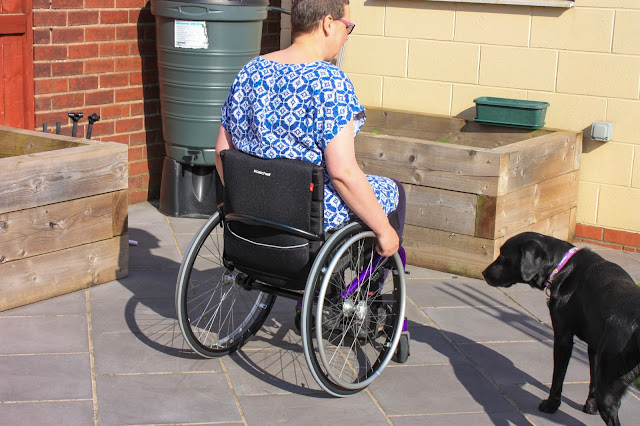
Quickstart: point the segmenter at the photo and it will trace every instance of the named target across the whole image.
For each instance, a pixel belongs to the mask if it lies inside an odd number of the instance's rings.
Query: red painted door
[[[33,61],[32,8],[32,0],[0,0],[0,125],[30,129],[34,129]]]

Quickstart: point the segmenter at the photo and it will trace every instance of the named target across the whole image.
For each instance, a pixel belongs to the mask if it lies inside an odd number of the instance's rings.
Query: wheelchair
[[[300,333],[305,358],[315,380],[329,394],[340,397],[352,395],[366,388],[380,374],[390,361],[406,362],[409,352],[409,337],[405,315],[405,256],[403,247],[390,258],[377,255],[375,234],[362,223],[356,220],[333,232],[324,234],[323,221],[324,176],[322,167],[301,160],[259,158],[234,150],[225,150],[221,155],[225,174],[224,207],[215,212],[195,235],[186,253],[178,274],[176,293],[176,311],[182,333],[189,346],[202,357],[213,358],[223,356],[238,350],[256,334],[267,318],[278,296],[297,300],[295,324]]]

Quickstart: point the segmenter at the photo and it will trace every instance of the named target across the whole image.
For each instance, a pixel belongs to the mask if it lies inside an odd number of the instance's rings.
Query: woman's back
[[[326,146],[349,121],[353,118],[356,134],[365,120],[364,108],[359,104],[351,82],[341,70],[325,61],[301,64],[285,64],[257,57],[246,65],[236,78],[222,112],[222,125],[231,133],[236,149],[264,158],[288,158],[304,160],[320,165],[324,165],[323,153]]]

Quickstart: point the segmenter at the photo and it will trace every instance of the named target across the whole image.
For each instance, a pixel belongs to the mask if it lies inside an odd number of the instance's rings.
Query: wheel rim
[[[379,263],[368,276],[363,271],[371,268],[377,256],[375,252],[375,234],[369,231],[354,236],[342,245],[328,267],[319,290],[317,303],[315,309],[315,338],[322,368],[322,373],[329,377],[338,387],[351,391],[365,388],[381,373],[395,352],[401,332],[401,322],[404,317],[404,284],[403,277],[397,273],[384,273],[385,269]],[[402,273],[401,261],[397,253],[393,258],[385,259],[385,265]],[[354,280],[358,285],[354,286]]]
[[[217,226],[221,221],[221,217],[213,218],[196,235],[186,254],[178,276],[177,300],[178,316],[183,334],[193,350],[205,357],[218,357],[238,349],[256,333],[266,318],[273,304],[275,298],[263,292],[246,290],[242,285],[244,275],[227,269],[222,262],[223,244],[223,229]]]

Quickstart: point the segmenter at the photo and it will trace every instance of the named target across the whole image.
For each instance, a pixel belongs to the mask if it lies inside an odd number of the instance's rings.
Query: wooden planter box
[[[404,242],[409,263],[420,266],[467,276],[481,278],[481,271],[498,256],[500,247],[509,237],[525,231],[535,231],[566,240],[574,239],[580,158],[582,147],[582,133],[544,129],[532,130],[489,126],[457,118],[429,116],[386,110],[367,109],[367,122],[356,138],[356,153],[361,168],[367,173],[392,177],[402,182],[407,193],[407,213]]]
[[[128,274],[128,249],[127,226],[128,202],[127,188],[128,176],[128,149],[125,144],[99,142],[0,126],[0,277],[0,311],[38,301],[123,277]]]

